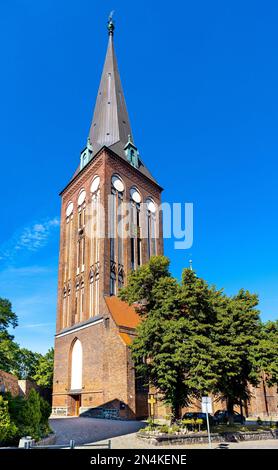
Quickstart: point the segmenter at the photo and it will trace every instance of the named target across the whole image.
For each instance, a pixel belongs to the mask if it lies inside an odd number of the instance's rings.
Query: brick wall
[[[17,377],[4,371],[0,370],[0,391],[3,392],[9,392],[13,395],[11,396],[16,396],[19,394],[19,390],[18,379]]]
[[[74,323],[76,268],[76,255],[78,216],[77,201],[80,190],[84,188],[86,192],[86,204],[90,204],[91,197],[90,192],[91,183],[95,175],[100,176],[100,200],[105,210],[105,237],[100,240],[99,251],[100,270],[99,277],[99,285],[100,297],[99,302],[101,323],[93,324],[86,328],[56,338],[55,347],[53,397],[53,409],[60,413],[74,414],[76,407],[75,397],[71,396],[70,389],[71,348],[74,340],[78,338],[81,342],[83,350],[83,387],[81,393],[81,404],[82,410],[89,408],[108,406],[118,408],[120,417],[127,418],[134,418],[138,412],[142,416],[146,409],[146,401],[142,394],[136,401],[134,366],[128,348],[119,335],[119,327],[115,323],[108,310],[103,296],[110,294],[110,242],[108,236],[108,197],[111,193],[111,177],[115,172],[121,177],[125,185],[124,202],[130,202],[130,188],[136,186],[141,193],[142,203],[150,196],[158,206],[160,202],[160,188],[142,175],[129,164],[123,161],[108,150],[104,148],[69,185],[62,194],[58,293],[57,320],[57,333],[62,333],[67,330],[62,330],[62,312],[66,242],[65,238],[66,224],[66,209],[70,201],[74,203],[72,242],[73,247],[70,277],[71,281],[71,290],[70,303],[71,319],[70,328],[77,327],[90,320],[89,315],[89,298],[90,240],[85,237],[85,269],[83,273],[85,301],[82,322]],[[125,283],[131,266],[131,248],[130,239],[125,239],[123,248]],[[157,241],[157,254],[163,254],[162,222],[160,213],[156,224],[160,229],[160,237]],[[143,239],[141,244],[143,264],[147,261],[147,240]]]
[[[19,395],[21,395],[27,397],[28,397],[31,390],[33,389],[40,393],[40,389],[34,381],[30,380],[26,379],[28,380],[18,380],[19,391]]]

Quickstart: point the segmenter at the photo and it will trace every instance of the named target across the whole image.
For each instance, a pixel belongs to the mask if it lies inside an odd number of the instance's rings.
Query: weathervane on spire
[[[108,20],[108,27],[109,35],[113,35],[115,27],[113,20],[114,10],[110,12]]]

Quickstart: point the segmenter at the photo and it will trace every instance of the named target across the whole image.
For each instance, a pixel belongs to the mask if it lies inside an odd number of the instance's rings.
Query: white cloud
[[[9,267],[1,272],[0,273],[0,279],[5,276],[6,277],[10,275],[11,276],[17,276],[17,278],[21,276],[23,277],[27,276],[31,276],[39,274],[45,274],[50,273],[54,270],[53,269],[47,266],[42,266],[30,265],[32,266],[14,267]]]
[[[55,325],[56,324],[52,322],[50,323],[46,323],[28,324],[24,324],[17,327],[17,329],[30,328],[36,329],[37,328],[42,328]]]
[[[35,252],[44,246],[45,246],[55,230],[59,227],[59,220],[57,216],[52,219],[47,219],[43,221],[37,222],[23,228],[13,235],[12,238],[5,243],[0,247],[0,260],[8,260],[15,257],[19,252],[25,251],[30,252]]]

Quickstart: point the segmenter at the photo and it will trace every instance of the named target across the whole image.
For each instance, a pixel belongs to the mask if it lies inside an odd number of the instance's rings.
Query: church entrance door
[[[79,416],[79,411],[81,404],[81,394],[74,394],[76,395],[72,395],[72,406],[72,415],[75,416]]]

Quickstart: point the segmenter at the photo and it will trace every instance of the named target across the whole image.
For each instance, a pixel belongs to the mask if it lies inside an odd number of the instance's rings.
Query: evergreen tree
[[[8,444],[15,436],[17,432],[17,428],[13,422],[11,420],[9,413],[8,405],[8,401],[6,400],[0,395],[0,445]]]
[[[40,405],[40,397],[38,393],[33,389],[31,389],[28,398],[23,401],[22,404],[23,406],[19,407],[19,412],[18,421],[20,426],[19,427],[22,435],[29,435],[38,440],[41,436],[41,429],[40,424],[41,426],[42,415]]]

